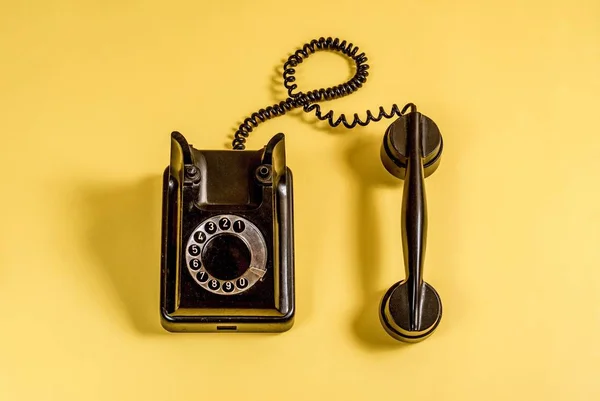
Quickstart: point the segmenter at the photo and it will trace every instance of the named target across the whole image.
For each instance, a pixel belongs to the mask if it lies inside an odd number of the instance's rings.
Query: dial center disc
[[[212,276],[221,280],[232,280],[242,275],[250,266],[252,256],[248,247],[244,241],[236,235],[228,234],[220,234],[211,238],[204,247],[202,255],[202,262],[207,272]]]

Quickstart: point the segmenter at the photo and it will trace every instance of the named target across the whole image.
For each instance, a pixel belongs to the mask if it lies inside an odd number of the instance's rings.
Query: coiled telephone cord
[[[389,113],[381,105],[376,116],[368,109],[365,120],[361,120],[357,113],[350,121],[343,113],[335,120],[333,110],[323,114],[320,106],[316,102],[344,97],[358,90],[367,80],[369,66],[366,62],[367,58],[364,52],[358,54],[359,48],[353,44],[337,38],[321,38],[305,44],[287,59],[283,67],[283,82],[288,94],[288,98],[278,103],[253,113],[250,117],[246,118],[235,133],[232,148],[238,150],[245,150],[246,139],[255,127],[260,123],[278,116],[283,115],[293,109],[300,107],[307,113],[313,112],[319,120],[328,122],[333,128],[341,124],[350,129],[358,125],[365,126],[371,122],[376,122],[384,118],[388,119],[397,116],[402,116],[409,108],[416,112],[416,106],[410,102],[401,109],[394,103]],[[345,83],[332,87],[318,89],[307,92],[295,91],[298,87],[295,83],[295,68],[313,53],[324,50],[335,51],[346,55],[356,63],[356,71],[353,77]]]

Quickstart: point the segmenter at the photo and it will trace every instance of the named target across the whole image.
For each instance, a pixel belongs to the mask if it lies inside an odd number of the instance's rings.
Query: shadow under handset
[[[387,172],[381,162],[379,156],[381,144],[381,136],[364,129],[357,129],[355,140],[345,150],[346,162],[357,182],[350,219],[357,222],[353,227],[356,233],[355,240],[357,274],[361,285],[361,308],[357,311],[356,316],[352,323],[352,328],[359,341],[369,348],[375,349],[398,348],[398,343],[389,337],[382,328],[377,313],[379,304],[385,291],[380,289],[378,285],[380,274],[387,267],[382,265],[382,253],[386,252],[381,246],[382,227],[389,222],[381,220],[377,202],[378,190],[385,188],[395,188],[401,191],[402,183]]]

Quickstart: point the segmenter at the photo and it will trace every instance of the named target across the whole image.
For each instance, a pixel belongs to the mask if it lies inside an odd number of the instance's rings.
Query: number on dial
[[[229,219],[225,218],[221,218],[219,221],[219,227],[223,230],[229,230],[230,226],[231,228],[231,223]]]
[[[245,230],[245,225],[243,221],[239,220],[238,220],[234,222],[233,227],[234,231],[238,233],[240,233]]]
[[[204,243],[206,239],[206,236],[204,232],[199,231],[194,234],[194,238],[196,242],[200,243]]]
[[[206,231],[210,234],[212,234],[216,232],[216,228],[217,228],[215,223],[211,221],[209,221],[206,225],[205,227]]]
[[[196,276],[199,282],[203,283],[207,281],[209,276],[208,275],[205,271],[199,271]]]
[[[194,244],[190,246],[188,250],[191,255],[194,256],[198,256],[200,253],[200,248],[198,245]]]
[[[238,279],[236,284],[238,288],[243,289],[248,286],[248,280],[244,277],[242,277]]]
[[[223,285],[223,291],[227,292],[228,293],[233,291],[235,287],[234,286],[232,282],[225,282]]]

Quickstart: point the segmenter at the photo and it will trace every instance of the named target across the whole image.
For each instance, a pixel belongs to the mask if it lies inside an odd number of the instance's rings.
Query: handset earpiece
[[[440,297],[434,288],[423,280],[423,268],[426,246],[427,228],[428,224],[426,194],[424,180],[438,168],[443,147],[443,141],[439,129],[432,120],[413,109],[410,113],[404,115],[391,124],[385,134],[381,148],[381,158],[385,167],[392,175],[404,180],[404,184],[401,217],[405,272],[405,279],[394,284],[386,293],[382,299],[380,307],[380,318],[385,331],[395,339],[406,342],[419,342],[430,336],[439,324],[442,314],[442,305]]]

